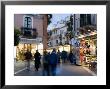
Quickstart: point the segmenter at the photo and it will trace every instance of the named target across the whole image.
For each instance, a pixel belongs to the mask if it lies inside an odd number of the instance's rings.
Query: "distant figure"
[[[58,63],[60,63],[61,54],[60,50],[58,50],[57,55],[58,59]]]
[[[35,55],[34,53],[35,63],[35,70],[39,71],[38,70],[41,63],[40,61],[41,57],[41,55],[38,51],[37,49]]]
[[[65,63],[67,58],[67,52],[66,51],[62,51],[61,56],[62,61]]]
[[[80,65],[80,47],[77,46],[74,50],[74,52],[76,60],[76,65]]]
[[[45,75],[49,76],[50,74],[49,69],[49,65],[50,55],[45,49],[43,57],[43,77]]]
[[[69,58],[71,65],[73,62],[73,54],[71,50],[68,57]]]
[[[51,73],[54,77],[56,74],[56,69],[58,61],[57,54],[56,53],[56,49],[53,49],[52,53],[50,55],[50,65]]]
[[[73,61],[76,66],[76,50],[74,48],[73,53]]]
[[[28,49],[27,52],[24,54],[25,58],[25,59],[27,62],[26,66],[28,71],[30,70],[30,61],[32,58],[32,54]]]

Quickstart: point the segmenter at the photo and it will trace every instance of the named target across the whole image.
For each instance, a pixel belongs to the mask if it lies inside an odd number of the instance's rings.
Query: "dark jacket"
[[[61,56],[62,60],[63,59],[67,58],[67,52],[66,51],[62,51]]]
[[[27,52],[23,55],[25,55],[25,59],[27,60],[31,60],[32,56],[31,52]]]
[[[43,57],[43,64],[49,64],[50,59],[50,55],[49,54],[45,54]]]
[[[58,62],[58,58],[56,53],[54,52],[53,51],[50,55],[50,64],[57,64]]]
[[[38,52],[37,52],[34,54],[35,62],[37,61],[40,61],[41,57],[40,53]]]
[[[59,52],[57,52],[57,56],[59,60],[60,59],[61,53]]]
[[[70,60],[73,59],[74,56],[73,53],[69,53],[69,56],[68,56]]]

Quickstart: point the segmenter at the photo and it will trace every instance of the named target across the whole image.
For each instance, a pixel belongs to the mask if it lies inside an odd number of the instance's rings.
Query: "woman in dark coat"
[[[35,68],[38,72],[38,70],[40,63],[41,56],[39,52],[38,51],[37,49],[35,55],[34,53],[35,63]]]

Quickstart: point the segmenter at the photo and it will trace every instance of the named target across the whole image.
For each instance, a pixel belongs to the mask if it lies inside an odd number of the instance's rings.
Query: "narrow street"
[[[57,65],[56,74],[56,76],[92,76],[97,75],[97,22],[97,15],[95,14],[71,14],[67,13],[69,14],[16,14],[14,18],[15,25],[14,32],[15,36],[14,37],[15,55],[14,55],[17,60],[14,64],[14,75],[17,76],[42,76],[43,74],[43,70],[42,63],[48,63],[57,64],[57,59],[61,59],[61,63]],[[37,65],[40,59],[41,61],[41,65],[39,69],[39,71],[35,71],[34,65],[34,60],[37,60],[35,62]],[[30,71],[26,69],[26,65],[31,66],[31,70]],[[70,59],[68,63],[62,63],[62,61],[68,60],[66,59]],[[28,60],[31,61],[31,64],[26,62],[24,61]],[[69,62],[74,63],[75,61],[77,65],[71,64]],[[49,69],[53,69],[55,72],[54,68],[54,65]],[[39,57],[43,56],[43,60]],[[48,71],[47,67],[49,64],[46,65],[45,65]],[[19,17],[20,19],[17,18]]]
[[[63,64],[59,64],[57,67],[56,76],[94,76],[95,74],[88,69],[81,66],[72,65],[68,63],[64,64],[63,62]],[[39,71],[35,71],[33,63],[31,63],[31,71],[27,71],[26,68],[20,69],[22,70],[16,69],[15,76],[42,76],[42,68],[39,68]]]

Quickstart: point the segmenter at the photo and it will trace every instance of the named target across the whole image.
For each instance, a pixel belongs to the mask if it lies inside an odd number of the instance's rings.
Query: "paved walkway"
[[[81,66],[72,65],[68,63],[64,64],[61,64],[57,66],[56,76],[91,76],[96,75],[88,69]],[[31,71],[27,71],[25,68],[15,72],[15,76],[42,76],[42,68],[39,69],[39,71],[35,71],[33,63],[31,65]]]

